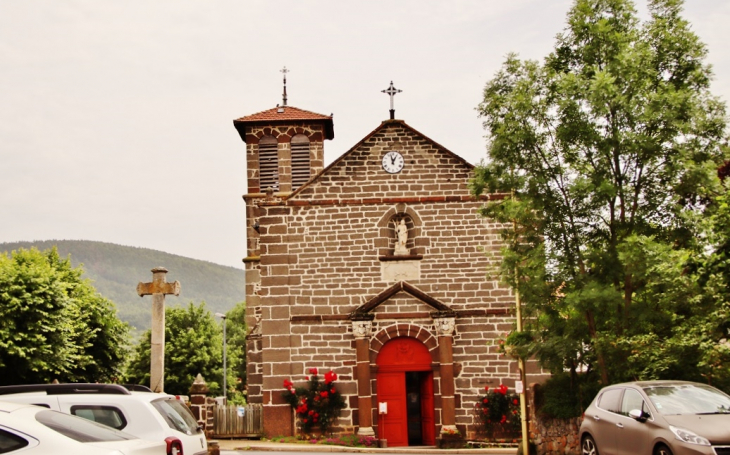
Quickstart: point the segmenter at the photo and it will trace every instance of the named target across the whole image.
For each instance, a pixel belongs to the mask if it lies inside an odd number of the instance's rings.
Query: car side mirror
[[[640,422],[644,422],[647,420],[647,416],[640,410],[638,409],[634,409],[629,411],[629,416],[636,420]]]

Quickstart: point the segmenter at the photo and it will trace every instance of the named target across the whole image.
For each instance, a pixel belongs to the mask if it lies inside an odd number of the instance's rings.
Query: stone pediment
[[[454,196],[473,198],[467,184],[474,168],[472,164],[411,127],[401,120],[389,120],[384,122],[354,146],[286,198],[290,205],[316,205],[336,201],[340,203],[362,203],[375,202],[378,198],[373,195],[373,191],[382,193],[381,198],[425,196],[431,197]],[[390,151],[398,151],[405,160],[405,169],[392,175],[383,169],[383,156]],[[395,181],[408,185],[404,187],[395,186]],[[378,191],[373,190],[373,185],[383,187]]]
[[[445,304],[434,298],[412,285],[404,281],[400,281],[377,295],[359,307],[349,315],[352,320],[363,319],[372,319],[373,316],[372,311],[397,294],[401,292],[405,292],[429,306],[440,316],[449,316],[453,317],[457,314]]]

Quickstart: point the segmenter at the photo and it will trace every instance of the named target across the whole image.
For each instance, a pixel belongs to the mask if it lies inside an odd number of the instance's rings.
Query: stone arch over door
[[[402,336],[391,339],[385,343],[377,355],[376,364],[378,369],[376,382],[378,403],[386,403],[387,413],[379,415],[378,435],[380,439],[386,439],[391,447],[418,445],[435,445],[434,371],[431,353],[424,343],[413,337]]]
[[[378,331],[370,340],[370,359],[371,365],[375,365],[380,351],[385,344],[392,339],[403,337],[409,337],[419,340],[427,349],[431,358],[432,363],[438,363],[438,342],[429,329],[415,324],[393,324]]]

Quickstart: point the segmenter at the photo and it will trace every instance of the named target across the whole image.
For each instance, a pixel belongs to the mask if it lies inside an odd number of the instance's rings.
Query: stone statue
[[[409,255],[410,253],[406,246],[408,239],[408,229],[403,218],[396,226],[396,233],[397,237],[394,255]]]

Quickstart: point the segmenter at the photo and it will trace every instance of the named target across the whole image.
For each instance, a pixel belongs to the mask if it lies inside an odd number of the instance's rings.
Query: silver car
[[[580,430],[581,450],[582,455],[682,455],[687,454],[730,455],[730,396],[708,385],[682,381],[645,381],[612,385],[602,389],[586,410]]]

